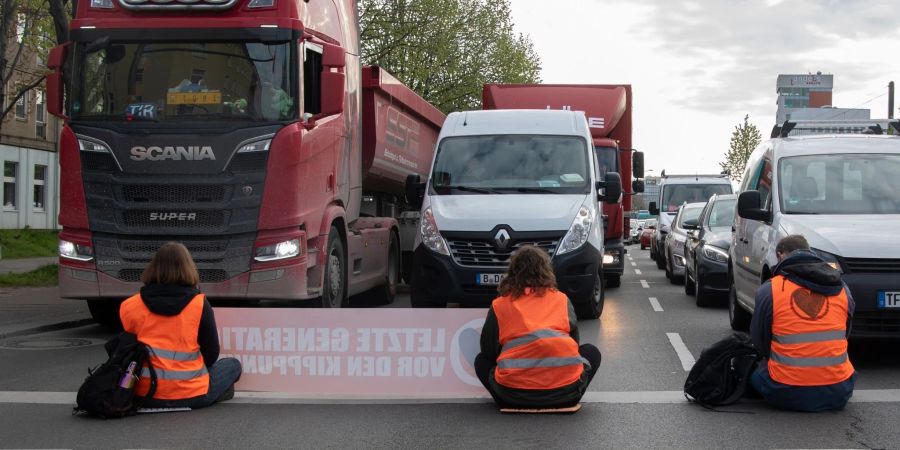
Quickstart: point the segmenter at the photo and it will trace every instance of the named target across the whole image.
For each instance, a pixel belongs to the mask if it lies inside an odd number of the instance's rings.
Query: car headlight
[[[65,258],[80,261],[89,261],[93,259],[93,251],[92,246],[79,245],[65,240],[59,240],[59,256]]]
[[[703,247],[703,253],[706,258],[713,261],[727,263],[729,255],[727,251],[723,249],[716,247],[707,245]]]
[[[557,255],[567,253],[576,250],[587,242],[594,219],[592,211],[587,206],[582,206],[573,221],[572,225],[560,244],[556,252]]]
[[[834,255],[830,253],[817,249],[811,247],[810,251],[825,261],[828,265],[837,270],[843,273],[843,269],[838,258]]]
[[[441,235],[430,207],[427,207],[422,215],[422,219],[420,223],[420,231],[422,242],[427,248],[439,254],[449,256],[449,251],[447,243]]]
[[[261,262],[265,262],[281,260],[298,256],[300,252],[300,239],[292,239],[275,244],[259,247],[256,249],[255,260]]]

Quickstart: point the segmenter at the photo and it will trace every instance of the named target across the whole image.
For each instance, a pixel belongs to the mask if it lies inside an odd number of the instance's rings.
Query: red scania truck
[[[357,6],[353,0],[81,0],[70,26],[71,42],[53,49],[48,64],[55,72],[48,77],[48,109],[67,119],[59,144],[61,173],[59,286],[62,297],[88,300],[91,314],[101,323],[115,323],[119,301],[137,291],[142,270],[161,243],[178,240],[188,247],[197,263],[203,291],[213,299],[238,302],[265,299],[295,300],[320,299],[323,307],[347,306],[350,295],[365,293],[384,301],[393,300],[404,254],[414,243],[400,241],[406,227],[417,227],[403,198],[406,175],[427,175],[443,114],[378,67],[360,66]]]
[[[632,94],[630,85],[568,85],[546,84],[486,84],[483,89],[483,109],[561,109],[585,112],[591,132],[602,179],[604,172],[618,172],[621,176],[623,195],[619,203],[605,203],[603,207],[605,232],[603,271],[608,287],[619,287],[624,269],[624,243],[626,230],[630,230],[630,217],[625,213],[631,211],[633,193],[643,192],[643,182],[636,179],[643,178],[643,154],[632,149]],[[632,173],[636,181],[632,183]]]

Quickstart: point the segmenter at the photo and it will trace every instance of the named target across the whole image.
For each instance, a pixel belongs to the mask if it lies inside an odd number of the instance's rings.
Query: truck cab
[[[511,254],[518,248],[527,245],[540,247],[550,255],[560,290],[569,296],[580,318],[593,320],[602,314],[604,296],[602,261],[604,246],[601,202],[617,202],[621,194],[621,182],[617,173],[600,180],[601,171],[584,114],[579,112],[538,110],[493,110],[460,112],[449,115],[440,133],[430,176],[427,182],[421,184],[421,225],[416,237],[411,302],[414,307],[442,307],[449,303],[486,307],[497,294],[497,287],[504,276]],[[407,192],[416,192],[416,180],[410,180]]]

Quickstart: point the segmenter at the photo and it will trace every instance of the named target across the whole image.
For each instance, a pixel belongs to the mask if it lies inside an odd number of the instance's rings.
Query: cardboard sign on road
[[[222,357],[235,357],[242,362],[243,374],[235,388],[245,391],[295,392],[313,396],[358,397],[471,396],[486,393],[475,374],[472,362],[480,350],[480,333],[486,314],[486,309],[268,309],[215,308]]]

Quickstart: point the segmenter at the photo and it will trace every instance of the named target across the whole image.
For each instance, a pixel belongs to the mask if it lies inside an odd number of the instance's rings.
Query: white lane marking
[[[385,396],[379,397],[375,396],[363,398],[357,397],[321,396],[284,392],[236,392],[234,398],[227,403],[256,404],[431,404],[462,403],[487,403],[492,401],[489,394],[465,396],[423,396],[403,398]],[[683,392],[679,391],[587,391],[582,399],[582,403],[639,404],[686,403]],[[0,391],[0,404],[34,404],[71,405],[75,404],[76,392]],[[900,389],[864,390],[856,389],[849,402],[855,403],[900,403]],[[752,402],[746,399],[741,402]]]
[[[631,262],[631,265],[635,267],[637,266],[637,263],[633,262]]]
[[[655,312],[663,312],[663,309],[660,304],[657,298],[655,297],[649,297],[649,300]]]
[[[640,269],[634,269],[636,275],[641,275],[642,273]]]
[[[640,282],[643,288],[648,289],[650,287],[647,281],[645,280],[640,280]]]
[[[693,367],[695,360],[693,356],[684,343],[681,337],[678,333],[671,333],[666,333],[669,340],[681,362],[684,370],[688,371]]]

